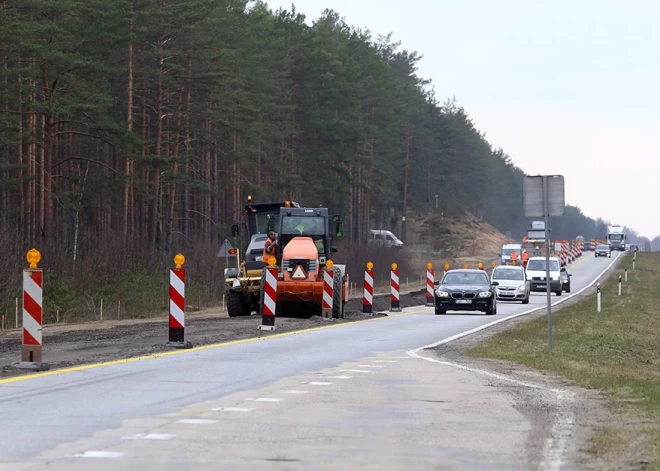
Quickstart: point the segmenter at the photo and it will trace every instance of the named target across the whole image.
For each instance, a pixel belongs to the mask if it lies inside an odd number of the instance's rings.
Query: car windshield
[[[504,256],[508,256],[516,249],[503,249],[502,251],[502,255]]]
[[[623,236],[620,234],[610,234],[609,237],[610,240],[614,241],[618,241],[622,240]]]
[[[542,260],[529,260],[527,267],[527,271],[546,271],[546,265],[545,260]],[[550,271],[559,271],[559,264],[557,260],[550,260]]]
[[[321,235],[325,235],[325,222],[323,217],[309,216],[285,216],[282,221],[282,229],[281,233],[285,235],[306,236]]]
[[[599,245],[597,248],[597,250],[602,251],[607,251],[609,250],[609,246],[605,245]]]
[[[492,275],[492,280],[522,280],[524,279],[523,275],[522,270],[517,269],[505,268],[496,268]]]
[[[485,273],[465,272],[448,272],[445,276],[442,282],[443,285],[485,285],[489,284],[487,275]]]

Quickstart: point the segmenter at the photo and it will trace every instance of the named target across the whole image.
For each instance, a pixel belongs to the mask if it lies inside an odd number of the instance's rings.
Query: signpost
[[[549,216],[563,216],[565,211],[564,177],[560,175],[540,175],[536,176],[526,176],[524,180],[524,213],[525,217],[543,217],[545,225],[544,231],[545,239],[546,274],[545,278],[546,284],[548,329],[548,346],[550,352],[553,347],[552,340],[552,318],[551,285],[549,264],[550,252],[549,221]]]

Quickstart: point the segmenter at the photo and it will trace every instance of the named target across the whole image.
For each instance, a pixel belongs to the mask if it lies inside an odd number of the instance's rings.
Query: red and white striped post
[[[275,330],[275,319],[277,299],[277,287],[278,269],[275,265],[276,261],[275,257],[271,257],[269,261],[269,266],[263,270],[265,270],[265,285],[261,287],[263,294],[261,306],[262,320],[262,324],[258,326],[258,330],[264,330],[271,331]]]
[[[176,348],[192,348],[192,343],[185,340],[185,285],[186,273],[182,266],[185,262],[185,257],[179,253],[174,258],[175,268],[170,270],[169,294],[169,340],[165,345]]]
[[[434,293],[433,295],[434,287],[434,273],[433,266],[430,262],[427,265],[427,276],[426,274],[427,284],[426,297],[427,299],[426,306],[430,307],[434,306]]]
[[[401,312],[400,301],[400,279],[399,275],[398,266],[395,262],[391,266],[391,312]]]
[[[42,333],[43,311],[43,270],[36,268],[41,258],[41,253],[34,248],[27,252],[26,259],[29,264],[29,268],[23,271],[23,329],[21,355],[21,361],[13,364],[15,368],[39,371],[45,371],[49,369],[49,365],[42,362]]]
[[[333,261],[329,259],[326,263],[326,269],[323,270],[323,286],[322,309],[322,317],[327,318],[332,318],[334,290],[334,280]]]
[[[373,302],[374,280],[374,274],[373,269],[374,265],[372,262],[368,262],[366,266],[365,274],[364,278],[363,301],[363,313],[368,314],[373,314]]]

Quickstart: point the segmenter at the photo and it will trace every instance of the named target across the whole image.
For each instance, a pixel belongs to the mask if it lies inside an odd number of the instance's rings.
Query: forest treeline
[[[416,73],[420,54],[406,50],[389,36],[376,36],[347,24],[334,11],[327,11],[311,25],[296,11],[271,11],[264,3],[235,0],[0,0],[0,229],[20,252],[30,246],[49,247],[52,253],[44,262],[61,268],[94,257],[111,245],[120,249],[124,260],[134,251],[138,264],[148,251],[167,255],[199,243],[215,248],[240,218],[247,194],[259,201],[292,199],[308,206],[323,205],[344,216],[348,242],[359,242],[373,226],[397,229],[408,208],[432,208],[455,215],[468,211],[502,230],[516,231],[521,219],[523,173],[501,149],[494,149],[454,100],[440,102],[430,83]],[[573,220],[579,225],[590,221],[578,212]]]

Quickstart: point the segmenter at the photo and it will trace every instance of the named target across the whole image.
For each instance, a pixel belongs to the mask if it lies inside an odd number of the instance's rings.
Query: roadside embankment
[[[637,469],[660,470],[660,347],[660,253],[639,253],[633,271],[632,266],[633,256],[627,256],[614,272],[601,286],[602,312],[597,312],[596,294],[591,294],[553,314],[554,347],[552,354],[548,350],[546,317],[538,316],[527,322],[519,322],[468,351],[468,356],[506,361],[512,370],[517,369],[513,362],[566,378],[577,385],[604,392],[613,415],[594,425],[595,432],[587,448],[593,460],[613,465],[612,469]],[[628,268],[628,281],[622,283],[622,295],[618,297],[618,277]]]

